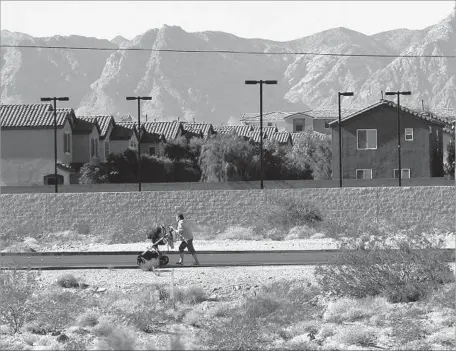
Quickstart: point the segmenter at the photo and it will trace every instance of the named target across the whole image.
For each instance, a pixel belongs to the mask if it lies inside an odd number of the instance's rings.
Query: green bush
[[[431,292],[444,284],[454,281],[454,275],[447,263],[443,262],[438,252],[432,251],[432,247],[426,247],[430,250],[415,251],[411,249],[409,243],[401,242],[398,249],[393,250],[389,249],[357,250],[345,251],[340,257],[341,265],[318,266],[315,270],[316,278],[324,291],[334,295],[360,298],[370,296],[385,296],[389,302],[409,302],[421,300]]]

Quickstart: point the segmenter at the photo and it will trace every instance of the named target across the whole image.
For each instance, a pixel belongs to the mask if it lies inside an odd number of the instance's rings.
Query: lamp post
[[[338,92],[338,113],[339,111],[338,122],[339,142],[339,175],[340,179],[339,184],[341,189],[342,187],[342,181],[343,177],[342,170],[342,139],[341,118],[341,96],[352,96],[355,94],[352,92]]]
[[[274,85],[272,84],[277,84],[277,80],[246,80],[245,83],[247,85],[254,85],[259,84],[260,86],[260,188],[262,189],[264,188],[263,181],[263,122],[262,101],[263,101],[262,96],[263,88],[263,84]]]
[[[398,152],[398,168],[399,178],[398,185],[401,186],[402,173],[401,166],[401,145],[400,138],[401,134],[400,115],[400,95],[411,95],[411,91],[398,91],[396,92],[388,92],[384,93],[388,96],[395,95],[397,95],[397,130]]]
[[[138,104],[138,191],[141,192],[142,175],[141,172],[141,150],[140,146],[141,142],[141,130],[140,109],[140,101],[143,100],[152,100],[152,98],[150,97],[142,97],[139,96],[135,97],[126,97],[126,100],[137,100]]]
[[[58,193],[58,182],[57,161],[57,118],[56,105],[56,101],[69,101],[69,97],[43,97],[39,100],[43,102],[48,102],[53,101],[54,132],[54,173],[55,189],[55,193]]]

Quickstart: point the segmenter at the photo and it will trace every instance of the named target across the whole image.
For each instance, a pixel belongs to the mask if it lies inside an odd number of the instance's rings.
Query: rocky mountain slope
[[[130,40],[118,36],[110,41],[78,36],[42,38],[1,30],[1,44],[77,46],[109,48],[113,51],[13,48],[1,48],[1,103],[35,103],[42,96],[70,96],[68,105],[85,114],[108,113],[116,115],[137,114],[137,104],[124,100],[127,95],[152,95],[152,101],[142,103],[142,112],[150,118],[159,120],[180,119],[223,123],[238,118],[244,112],[259,111],[259,86],[245,86],[245,79],[278,79],[278,86],[264,86],[263,97],[264,110],[294,111],[315,108],[332,108],[337,106],[337,91],[355,91],[355,97],[344,99],[344,107],[363,107],[380,99],[382,90],[410,89],[413,95],[403,99],[403,103],[411,107],[421,108],[422,100],[427,108],[456,108],[456,58],[340,57],[290,54],[296,52],[391,55],[399,54],[416,55],[456,55],[456,19],[453,13],[436,25],[420,30],[399,29],[369,36],[344,28],[335,28],[289,42],[277,42],[259,39],[243,39],[224,32],[210,32],[188,33],[179,27],[169,26],[150,30]],[[184,53],[149,51],[125,51],[118,48],[258,51],[263,52],[282,52],[286,55],[252,55],[217,53]]]

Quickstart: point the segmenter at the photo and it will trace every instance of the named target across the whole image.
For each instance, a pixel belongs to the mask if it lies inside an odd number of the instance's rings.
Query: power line
[[[354,54],[332,53],[301,52],[269,52],[247,51],[225,50],[194,50],[172,49],[124,48],[112,48],[90,47],[62,46],[23,45],[0,45],[1,48],[23,48],[46,49],[78,50],[107,51],[142,51],[159,52],[182,53],[213,53],[230,54],[253,55],[303,55],[326,56],[349,57],[369,57],[392,58],[456,58],[456,55],[396,55],[374,54]]]

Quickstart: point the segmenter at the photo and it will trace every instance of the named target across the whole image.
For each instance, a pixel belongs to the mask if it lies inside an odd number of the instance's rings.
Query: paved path
[[[46,269],[97,269],[116,268],[120,269],[131,268],[137,268],[136,259],[139,252],[86,252],[80,253],[76,252],[44,253],[0,253],[0,268],[7,268],[14,267],[19,268]],[[239,266],[287,265],[304,265],[337,264],[340,250],[294,250],[292,251],[202,251],[197,253],[202,267]],[[442,260],[449,262],[455,262],[455,251],[451,249],[438,250],[442,255]],[[166,267],[181,268],[174,263],[179,259],[178,252],[163,252],[171,259]],[[193,258],[187,253],[184,268],[192,266]]]

